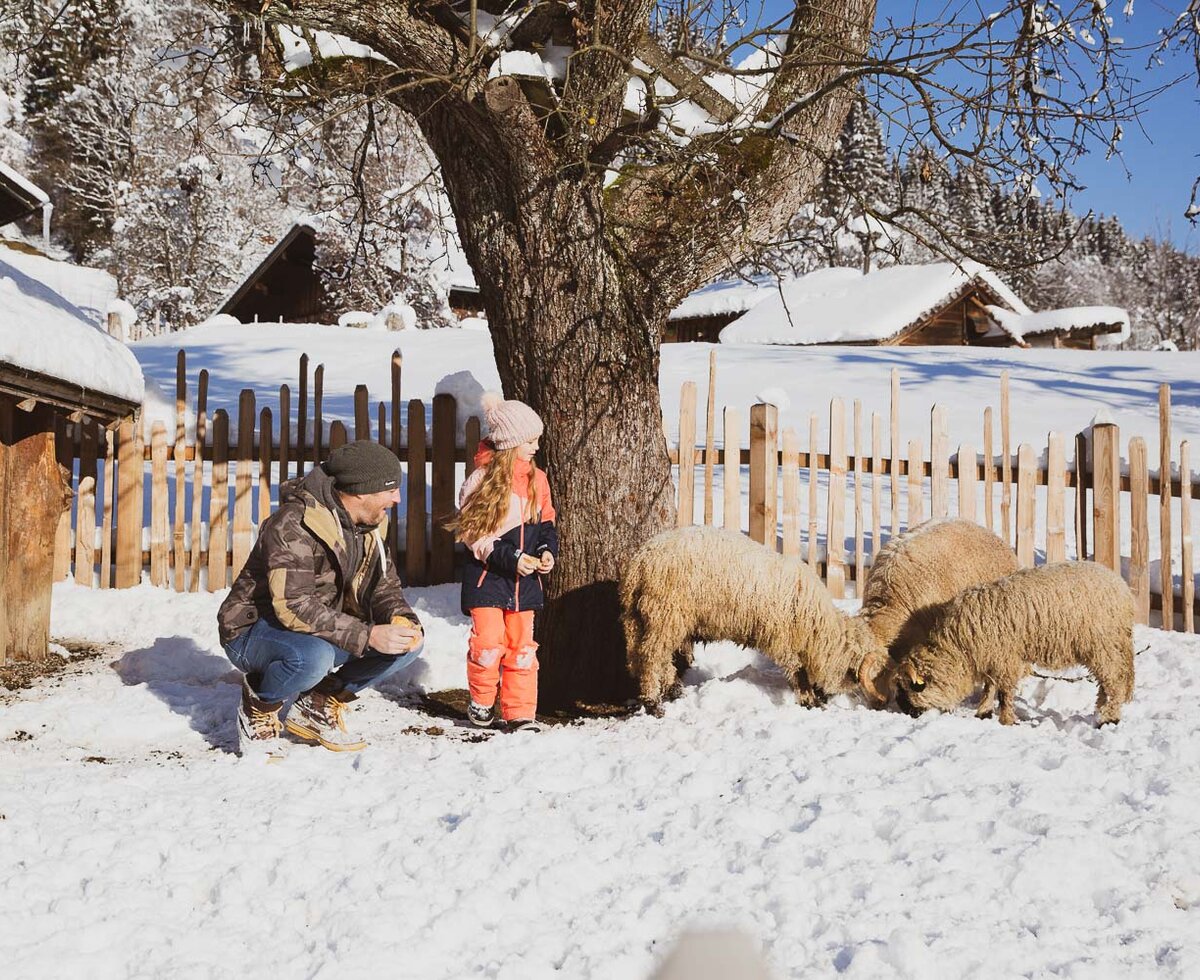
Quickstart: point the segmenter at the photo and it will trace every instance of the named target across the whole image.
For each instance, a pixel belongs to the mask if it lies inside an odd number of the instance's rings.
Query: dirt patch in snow
[[[81,662],[91,660],[111,651],[112,647],[81,641],[68,640],[54,643],[70,656],[51,651],[45,659],[31,661],[13,661],[0,666],[0,689],[15,691],[31,687],[39,680],[56,675]]]

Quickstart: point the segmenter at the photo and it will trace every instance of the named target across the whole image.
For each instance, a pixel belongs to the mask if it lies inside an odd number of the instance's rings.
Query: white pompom
[[[482,409],[486,414],[500,407],[504,401],[503,394],[491,391],[485,393],[481,396],[480,403]]]

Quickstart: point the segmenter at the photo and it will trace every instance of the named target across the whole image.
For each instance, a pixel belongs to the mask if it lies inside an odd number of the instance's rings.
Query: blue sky
[[[1200,92],[1190,57],[1174,56],[1164,66],[1146,69],[1147,54],[1141,50],[1128,56],[1128,70],[1148,90],[1184,73],[1189,76],[1184,82],[1158,96],[1145,107],[1138,123],[1126,125],[1121,158],[1105,159],[1103,146],[1099,146],[1075,168],[1075,177],[1085,188],[1070,199],[1071,209],[1081,215],[1089,211],[1117,215],[1130,236],[1168,237],[1193,254],[1200,254],[1200,225],[1192,226],[1183,215],[1188,206],[1192,184],[1200,173]],[[1109,0],[1107,7],[1114,20],[1111,35],[1122,38],[1128,51],[1152,46],[1160,31],[1171,23],[1188,0]],[[1005,6],[1004,0],[994,0],[985,6],[977,0],[878,0],[878,23],[890,17],[898,23],[943,22],[957,13],[961,20],[974,20]],[[787,0],[751,0],[753,20],[755,2],[760,3],[767,18],[785,17],[792,6]],[[1125,16],[1126,7],[1133,6],[1133,16]]]

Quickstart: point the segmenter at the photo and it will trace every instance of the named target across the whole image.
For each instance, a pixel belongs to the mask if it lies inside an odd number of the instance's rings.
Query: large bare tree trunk
[[[478,171],[457,173],[452,163],[444,174],[458,213],[477,216],[459,224],[461,235],[481,288],[505,395],[528,402],[544,419],[543,459],[555,498],[561,544],[559,564],[550,578],[549,603],[539,622],[542,705],[565,707],[580,701],[620,701],[633,695],[625,665],[616,583],[631,549],[667,525],[674,515],[674,492],[662,421],[658,383],[661,301],[633,269],[623,268],[606,234],[598,186],[594,191],[546,182],[520,201],[506,195],[479,200]]]

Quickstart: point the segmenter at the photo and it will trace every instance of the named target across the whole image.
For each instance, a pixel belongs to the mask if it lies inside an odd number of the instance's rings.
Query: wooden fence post
[[[319,363],[314,372],[313,385],[313,414],[314,418],[313,449],[313,463],[315,467],[325,460],[324,442],[323,401],[323,389],[324,365]]]
[[[419,400],[410,400],[408,407],[408,470],[406,524],[406,585],[426,585],[426,547],[425,450],[426,438],[424,403]]]
[[[1171,407],[1171,392],[1169,384],[1162,384],[1159,389],[1159,413],[1160,445],[1159,464],[1160,494],[1160,585],[1162,596],[1162,629],[1174,631],[1173,559],[1172,504]]]
[[[259,418],[258,501],[255,517],[255,523],[260,529],[271,513],[272,462],[274,443],[274,431],[272,413],[269,406],[263,406]]]
[[[694,524],[694,494],[697,391],[695,382],[687,381],[681,386],[679,417],[678,448],[678,492],[676,526],[681,527]]]
[[[985,525],[988,530],[994,532],[995,525],[994,512],[994,467],[995,463],[993,441],[993,412],[991,407],[986,407],[984,413],[983,452],[984,461],[983,472],[983,502]]]
[[[116,468],[118,440],[117,435],[112,428],[105,428],[105,451],[101,546],[100,588],[107,589],[113,585],[113,532],[117,486]]]
[[[239,396],[237,454],[236,458],[232,545],[232,579],[236,579],[249,555],[252,543],[252,513],[253,481],[252,468],[254,457],[254,428],[256,420],[255,393],[249,389],[244,389]]]
[[[923,446],[921,440],[910,440],[908,446],[908,457],[907,461],[908,475],[908,502],[907,527],[911,529],[924,521],[923,474],[924,469],[923,460]]]
[[[964,443],[959,446],[957,458],[958,464],[958,518],[974,522],[976,518],[977,474],[976,454],[972,444]]]
[[[189,591],[198,593],[200,586],[201,559],[203,543],[202,530],[205,444],[207,436],[206,403],[209,373],[203,368],[198,375],[198,382],[193,463],[193,493],[190,536],[191,543]]]
[[[118,468],[117,472],[115,582],[116,588],[128,588],[140,584],[142,564],[142,516],[138,499],[138,485],[143,481],[143,460],[138,451],[134,422],[126,421],[121,423],[118,432]]]
[[[863,479],[862,410],[861,399],[855,399],[853,405],[853,441],[854,463],[854,550],[855,594],[861,598],[865,572],[863,504],[862,486]]]
[[[74,576],[76,583],[89,588],[93,587],[96,519],[96,480],[94,474],[80,478],[77,509],[75,563],[75,571]]]
[[[750,514],[749,529],[751,538],[776,551],[776,514],[778,490],[778,450],[777,407],[771,404],[755,404],[750,410]]]
[[[432,436],[431,501],[432,532],[429,574],[430,584],[441,584],[454,581],[454,535],[441,525],[454,515],[456,498],[455,489],[455,453],[457,437],[457,404],[452,394],[435,394],[433,401]]]
[[[900,505],[899,463],[900,449],[899,423],[899,373],[897,368],[892,368],[890,375],[890,410],[889,473],[891,514],[890,515],[890,535],[894,537],[901,531]]]
[[[167,587],[169,583],[167,458],[166,427],[161,421],[156,421],[152,427],[151,443],[152,467],[150,561],[150,583],[157,587]]]
[[[391,447],[393,452],[402,463],[406,460],[402,450],[402,407],[401,396],[402,354],[397,348],[392,354],[390,363],[391,401]],[[398,568],[400,563],[399,530],[400,503],[392,508],[391,520],[388,533],[388,541],[392,556]],[[476,448],[468,442],[465,447],[468,461]]]
[[[290,461],[291,438],[290,429],[291,424],[290,399],[290,391],[287,385],[280,385],[279,397],[279,409],[280,437],[278,459],[278,483],[281,485],[290,479],[289,465]]]
[[[1052,431],[1048,437],[1046,511],[1046,561],[1050,563],[1066,561],[1065,517],[1065,479],[1066,473],[1065,440],[1062,434]]]
[[[76,505],[75,567],[75,582],[92,588],[95,571],[95,544],[97,484],[98,480],[97,461],[98,424],[89,419],[84,419],[81,424],[79,472],[79,494]],[[87,501],[84,486],[84,480],[91,480]]]
[[[808,518],[806,556],[807,565],[815,572],[817,568],[818,558],[819,514],[819,475],[818,416],[814,413],[810,413],[809,423],[808,478]]]
[[[1016,527],[1016,553],[1020,567],[1032,567],[1035,562],[1036,508],[1036,493],[1037,461],[1031,445],[1022,443],[1018,448]]]
[[[1008,371],[1001,371],[1001,441],[1002,463],[1001,473],[1002,483],[1001,506],[1001,535],[1007,544],[1013,546],[1012,525],[1012,467],[1010,397],[1009,376]]]
[[[931,518],[943,518],[949,515],[949,442],[946,412],[944,407],[935,405],[931,412]]]
[[[308,369],[309,359],[307,354],[303,353],[300,358],[299,369],[297,408],[296,477],[302,477],[304,473],[308,440],[307,430],[308,420]]]
[[[1129,573],[1129,585],[1135,600],[1136,620],[1139,624],[1148,625],[1150,612],[1150,583],[1149,524],[1148,520],[1149,502],[1149,475],[1146,442],[1141,436],[1130,439],[1129,448],[1131,514],[1131,557]]]
[[[72,506],[69,500],[58,517],[54,542],[53,571],[53,581],[62,581],[67,579],[71,572],[72,546],[71,538],[72,518]],[[60,414],[54,417],[54,451],[55,459],[69,493],[74,483],[73,468],[75,454],[74,441],[66,421]],[[72,498],[77,495],[71,492]]]
[[[713,510],[714,506],[713,492],[715,459],[715,391],[716,353],[713,349],[709,355],[709,372],[706,411],[705,447],[704,466],[704,509],[703,518],[705,526],[711,526],[714,522]]]
[[[213,447],[208,541],[207,590],[213,592],[224,589],[227,584],[228,550],[228,479],[229,425],[228,416],[225,410],[216,410],[213,419]]]
[[[798,441],[795,431],[789,427],[782,432],[783,504],[782,539],[782,554],[790,556],[800,555],[799,480],[799,452]]]
[[[347,443],[348,439],[348,434],[344,423],[340,419],[336,419],[330,422],[328,455]]]
[[[355,386],[354,397],[354,410],[355,414],[354,435],[354,440],[371,440],[371,433],[368,386],[364,384],[359,384]]]
[[[1092,433],[1093,458],[1092,463],[1094,492],[1093,497],[1093,523],[1095,539],[1095,561],[1120,573],[1120,535],[1119,514],[1120,492],[1119,429],[1115,424],[1106,420],[1093,422]]]
[[[724,432],[722,454],[723,506],[722,524],[724,528],[741,531],[740,502],[740,468],[741,464],[740,415],[736,409],[726,406],[723,410]]]
[[[1075,440],[1075,497],[1074,518],[1076,537],[1076,560],[1086,560],[1090,553],[1089,548],[1088,521],[1090,510],[1088,502],[1088,490],[1091,470],[1089,462],[1087,432],[1077,433]]]
[[[172,526],[171,562],[175,592],[183,592],[186,586],[186,545],[185,530],[186,508],[186,412],[187,402],[186,367],[186,352],[180,349],[177,356],[176,425],[174,444],[174,507]]]
[[[1180,568],[1182,584],[1181,599],[1183,630],[1189,633],[1195,632],[1194,610],[1195,592],[1193,561],[1193,544],[1191,532],[1191,489],[1192,477],[1190,465],[1190,443],[1185,439],[1180,445],[1180,525],[1181,557]]]
[[[839,398],[833,398],[830,404],[829,473],[827,511],[827,533],[826,584],[831,595],[835,598],[843,598],[845,594],[845,565],[844,556],[845,534],[844,520],[845,504],[845,487],[847,464],[845,438],[845,415],[843,401]]]

